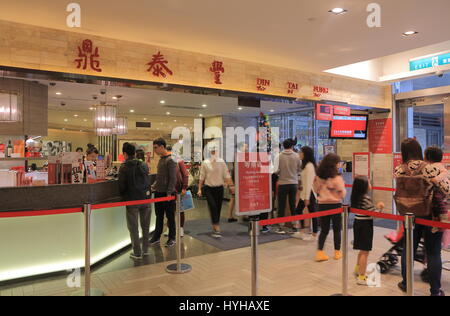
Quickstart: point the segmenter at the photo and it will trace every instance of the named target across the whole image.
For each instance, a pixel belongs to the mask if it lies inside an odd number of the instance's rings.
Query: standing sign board
[[[376,154],[388,154],[392,153],[393,146],[392,143],[392,121],[391,117],[386,119],[379,119],[369,120],[369,152]]]
[[[371,178],[370,169],[370,153],[354,153],[353,156],[353,178],[357,177],[358,176],[365,176],[369,179]]]
[[[236,216],[253,216],[265,213],[271,212],[272,208],[272,185],[270,169],[270,156],[266,153],[238,153],[235,170],[236,204]]]

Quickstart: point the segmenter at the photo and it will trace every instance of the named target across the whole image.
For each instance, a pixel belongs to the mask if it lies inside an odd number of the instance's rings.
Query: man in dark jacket
[[[126,201],[136,201],[149,199],[150,195],[150,184],[148,174],[149,172],[146,164],[135,158],[136,149],[131,143],[125,143],[122,150],[125,160],[119,171],[119,187],[122,198]],[[133,259],[137,260],[141,259],[143,255],[147,256],[148,252],[150,229],[150,219],[151,213],[148,204],[133,206],[127,206],[127,224],[130,234],[133,250],[130,256]],[[143,234],[142,249],[141,247],[139,235],[139,217]]]
[[[177,171],[177,163],[167,149],[167,145],[164,139],[161,138],[154,141],[153,145],[154,151],[160,158],[157,168],[157,174],[155,183],[153,184],[152,191],[155,192],[155,198],[167,197],[176,195]],[[160,202],[155,205],[157,218],[155,231],[151,241],[150,242],[152,246],[160,243],[160,237],[163,232],[164,220],[164,214],[167,217],[169,229],[169,239],[166,245],[168,247],[173,247],[176,242],[176,234],[175,211],[176,203],[173,199],[172,201]]]

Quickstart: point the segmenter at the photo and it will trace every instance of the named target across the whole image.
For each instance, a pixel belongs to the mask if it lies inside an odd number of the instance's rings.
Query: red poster
[[[450,173],[450,153],[444,153],[443,161],[442,162]]]
[[[236,216],[247,216],[258,215],[262,213],[266,213],[272,211],[272,188],[269,159],[269,154],[245,153],[238,153],[235,171],[236,187]]]
[[[350,116],[351,114],[351,108],[346,106],[343,106],[335,105],[333,108],[334,115]]]
[[[393,168],[395,172],[395,169],[403,163],[402,157],[401,153],[394,153],[393,156]]]
[[[333,118],[333,107],[332,105],[322,104],[317,104],[316,109],[316,119],[318,120],[331,121]]]
[[[388,154],[392,153],[393,149],[392,140],[392,118],[386,119],[377,119],[369,121],[369,152],[376,154]]]

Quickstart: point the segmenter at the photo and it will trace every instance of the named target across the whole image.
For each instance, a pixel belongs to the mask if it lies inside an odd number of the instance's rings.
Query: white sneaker
[[[316,237],[311,234],[303,234],[301,238],[304,241],[316,241]]]
[[[364,280],[363,280],[358,277],[357,278],[357,284],[363,286],[368,286],[367,279],[366,277]]]
[[[169,230],[168,229],[162,234],[166,237],[170,236],[169,235]]]
[[[184,229],[182,226],[180,229],[180,237],[183,238],[184,236]]]

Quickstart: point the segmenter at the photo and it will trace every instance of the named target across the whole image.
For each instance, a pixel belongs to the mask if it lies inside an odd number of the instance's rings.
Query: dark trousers
[[[296,184],[289,184],[285,185],[279,185],[277,198],[278,198],[278,218],[285,217],[286,200],[288,197],[289,207],[290,205],[291,216],[296,215],[296,197],[298,189],[298,185]]]
[[[176,240],[176,230],[175,215],[176,201],[168,201],[164,202],[159,202],[155,204],[156,220],[156,226],[154,234],[152,240],[159,240],[163,232],[164,224],[164,216],[168,217],[167,218],[167,224],[169,228],[169,240]],[[167,193],[155,192],[155,198],[167,197]]]
[[[317,208],[316,203],[316,199],[313,193],[311,192],[310,200],[309,198],[310,203],[308,207],[308,210],[310,214],[315,213]],[[297,213],[301,215],[302,214],[305,207],[305,204],[303,200],[300,200],[298,205],[297,208]],[[314,218],[312,219],[313,229],[313,233],[318,233],[318,218]],[[302,228],[304,228],[304,221],[301,221]]]
[[[223,186],[217,187],[213,187],[205,186],[203,189],[204,194],[207,200],[208,207],[210,212],[212,224],[215,225],[219,225],[220,223],[221,212],[224,195],[224,188]]]
[[[334,214],[336,215],[325,216],[320,218],[320,222],[321,230],[319,237],[318,249],[323,250],[328,235],[330,230],[331,224],[333,224],[334,240],[334,244],[335,250],[341,250],[341,242],[342,222],[342,218],[341,214]],[[318,212],[331,210],[341,208],[343,204],[318,204]]]
[[[138,256],[142,255],[142,252],[146,252],[148,248],[149,244],[150,225],[151,213],[150,209],[148,205],[139,205],[137,206],[126,206],[126,212],[127,226],[129,231],[133,249],[133,253]],[[139,235],[139,221],[140,223],[143,235],[142,248],[141,247]]]
[[[432,295],[439,295],[441,288],[442,264],[441,252],[442,250],[442,244],[443,232],[432,233],[432,228],[430,227],[416,224],[413,232],[414,254],[416,254],[420,240],[424,237],[426,255],[427,261],[427,265],[431,287],[430,291]],[[404,238],[402,258],[402,273],[404,286],[406,284],[406,238]]]

